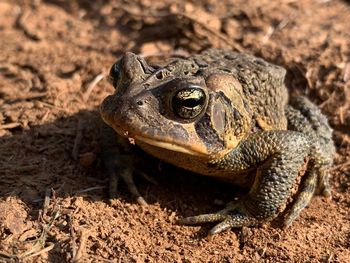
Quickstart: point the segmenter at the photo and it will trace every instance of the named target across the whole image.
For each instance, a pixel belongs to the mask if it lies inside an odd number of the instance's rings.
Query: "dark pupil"
[[[189,98],[187,99],[179,98],[179,103],[183,106],[189,108],[193,108],[197,106],[202,104],[204,102],[204,98],[202,97],[198,98]]]

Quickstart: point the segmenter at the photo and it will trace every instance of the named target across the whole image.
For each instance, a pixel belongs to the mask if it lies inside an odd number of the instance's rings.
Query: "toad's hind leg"
[[[301,96],[293,98],[290,102],[291,106],[287,107],[286,113],[288,121],[288,129],[301,132],[306,134],[314,140],[314,145],[315,149],[314,154],[315,164],[310,168],[317,169],[318,181],[316,192],[326,196],[330,196],[330,192],[329,179],[330,175],[328,170],[333,163],[333,159],[335,154],[335,147],[332,138],[332,128],[329,126],[327,118],[322,114],[319,108],[305,97]]]
[[[291,106],[288,106],[286,113],[288,121],[288,129],[301,132],[309,136],[312,141],[312,151],[306,173],[303,177],[302,183],[294,202],[284,222],[288,226],[299,214],[303,208],[307,206],[315,192],[320,193],[325,196],[330,197],[329,172],[327,171],[332,164],[335,151],[334,145],[332,139],[332,130],[329,125],[326,118],[314,104],[304,97],[296,97],[291,100]]]
[[[289,131],[265,131],[251,136],[223,158],[212,163],[213,167],[217,169],[225,169],[229,168],[231,173],[236,175],[242,172],[246,172],[253,167],[257,168],[254,182],[248,194],[244,197],[236,202],[230,203],[225,209],[213,214],[208,214],[185,218],[179,221],[185,224],[195,224],[209,222],[219,222],[210,232],[210,234],[215,234],[231,227],[238,227],[256,225],[271,220],[284,210],[288,202],[289,197],[295,192],[300,169],[304,166],[306,160],[310,155],[311,146],[309,142],[310,138],[306,135],[299,132]]]

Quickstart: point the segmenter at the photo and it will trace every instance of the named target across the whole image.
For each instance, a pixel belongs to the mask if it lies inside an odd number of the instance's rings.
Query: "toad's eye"
[[[108,78],[109,78],[109,80],[113,86],[115,88],[116,88],[119,80],[120,80],[121,74],[121,60],[119,60],[113,64],[110,70]]]
[[[203,110],[205,106],[206,102],[206,95],[202,88],[198,86],[191,85],[191,86],[180,90],[175,93],[172,99],[172,107],[175,114],[182,118],[187,119],[191,119],[197,117]]]

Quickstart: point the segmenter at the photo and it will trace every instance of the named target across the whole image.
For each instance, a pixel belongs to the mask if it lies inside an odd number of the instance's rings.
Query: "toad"
[[[147,63],[142,57],[132,53],[127,53],[112,66],[109,77],[115,89],[115,93],[107,97],[100,107],[102,119],[122,137],[131,139],[144,151],[164,161],[199,174],[218,178],[249,189],[248,193],[242,198],[231,202],[222,210],[215,213],[187,217],[179,221],[184,224],[196,224],[210,222],[217,222],[209,234],[215,234],[233,227],[252,226],[270,221],[285,211],[284,225],[289,225],[309,203],[314,194],[318,193],[330,197],[329,174],[327,170],[332,164],[335,151],[331,129],[326,118],[315,105],[305,97],[289,97],[284,81],[286,72],[284,68],[267,62],[251,55],[216,49],[211,49],[186,58],[175,57],[162,65]],[[141,204],[145,202],[139,193],[132,179],[132,168],[127,167],[128,159],[124,158],[119,164],[125,165],[120,174]]]

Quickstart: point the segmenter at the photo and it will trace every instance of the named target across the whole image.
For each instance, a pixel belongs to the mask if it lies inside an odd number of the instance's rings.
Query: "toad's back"
[[[200,68],[199,74],[206,78],[215,73],[231,74],[238,80],[242,87],[243,93],[246,100],[245,104],[251,114],[252,122],[252,128],[257,126],[263,130],[284,130],[288,127],[285,115],[285,110],[288,100],[288,92],[284,84],[284,80],[286,72],[284,68],[270,63],[260,58],[245,54],[217,49],[210,49],[198,55],[194,55],[192,59]]]

